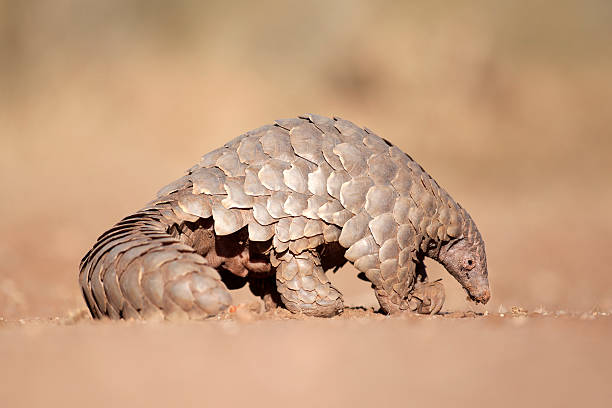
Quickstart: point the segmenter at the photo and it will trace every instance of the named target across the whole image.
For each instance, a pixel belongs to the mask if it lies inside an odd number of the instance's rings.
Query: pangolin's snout
[[[490,291],[488,288],[484,293],[478,300],[480,303],[485,304],[489,301],[491,296]]]
[[[484,288],[486,289],[481,289],[477,291],[468,291],[469,298],[474,301],[478,303],[486,304],[490,299],[491,297],[490,289],[488,288]]]

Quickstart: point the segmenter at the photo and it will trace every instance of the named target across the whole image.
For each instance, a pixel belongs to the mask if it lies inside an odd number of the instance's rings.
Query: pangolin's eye
[[[469,258],[465,259],[464,260],[463,265],[464,269],[469,270],[473,269],[475,267],[475,263],[473,259]]]

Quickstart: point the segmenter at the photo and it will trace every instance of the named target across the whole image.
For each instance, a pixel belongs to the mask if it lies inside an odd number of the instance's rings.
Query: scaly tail
[[[164,217],[162,208],[153,206],[125,218],[101,236],[81,261],[79,282],[89,309],[94,318],[108,317],[112,319],[128,318],[141,319],[194,319],[210,317],[227,308],[231,303],[231,297],[216,270],[206,265],[206,260],[190,247],[168,233],[171,222]]]

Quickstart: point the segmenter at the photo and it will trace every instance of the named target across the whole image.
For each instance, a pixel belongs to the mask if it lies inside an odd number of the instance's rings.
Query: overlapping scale
[[[400,248],[410,248],[414,242],[415,236],[415,231],[413,226],[408,224],[403,224],[398,227],[397,240]]]
[[[215,166],[216,164],[217,159],[223,155],[223,154],[229,150],[229,149],[225,147],[221,147],[221,148],[216,149],[202,156],[199,163],[200,166],[206,168]]]
[[[327,191],[329,195],[336,199],[340,199],[340,191],[343,184],[351,180],[351,176],[343,169],[341,170],[335,171],[331,173],[327,180]]]
[[[371,217],[375,217],[384,213],[391,212],[396,205],[397,207],[396,195],[395,190],[389,185],[375,185],[370,188],[367,193],[365,199],[365,209]]]
[[[229,149],[221,155],[216,161],[216,166],[224,172],[226,176],[233,177],[245,176],[246,165],[240,161],[239,157],[236,151],[232,149]]]
[[[260,142],[259,137],[254,136],[250,136],[241,140],[239,145],[236,151],[239,159],[241,163],[247,164],[252,166],[255,165],[263,165],[268,158],[268,156],[264,153],[263,148]]]
[[[340,191],[340,203],[347,209],[356,214],[364,208],[366,200],[366,195],[373,183],[370,177],[358,177],[350,180],[342,185]]]
[[[345,143],[336,144],[333,149],[333,153],[339,156],[340,159],[345,170],[354,178],[361,176],[367,171],[367,158],[368,156],[364,149],[361,149],[350,143]]]
[[[334,126],[337,128],[341,135],[341,139],[345,142],[354,143],[361,142],[366,135],[367,135],[365,131],[351,122],[338,117],[334,117],[335,121]]]
[[[294,150],[295,154],[318,165],[320,165],[324,160],[321,148],[322,140],[321,131],[309,122],[303,121],[304,122],[290,129],[290,136],[291,144]]]
[[[343,227],[347,221],[354,217],[354,214],[350,211],[346,209],[342,209],[342,210],[336,212],[332,214],[332,223],[341,227]]]
[[[245,175],[244,190],[245,194],[252,196],[257,196],[270,195],[270,190],[263,186],[258,176],[258,173],[262,167],[250,166],[245,170]]]
[[[267,209],[268,197],[256,197],[253,206],[253,217],[259,224],[264,225],[268,225],[276,223],[279,220],[271,216]]]
[[[308,183],[307,181],[308,190],[311,194],[323,197],[329,198],[327,188],[327,181],[333,170],[326,162],[322,162],[317,169],[313,171],[308,174]]]
[[[381,153],[370,156],[367,162],[368,168],[368,174],[372,179],[375,184],[388,185],[396,177],[398,170],[398,166],[392,161],[387,153]]]
[[[291,240],[289,231],[290,227],[292,221],[291,218],[283,218],[278,221],[275,225],[275,238],[282,242],[287,242]]]
[[[318,213],[320,209],[323,205],[327,204],[329,202],[325,198],[318,196],[310,196],[307,201],[307,208],[303,211],[302,215],[306,217],[317,221],[320,217]]]
[[[191,190],[185,190],[180,192],[178,198],[178,204],[181,209],[185,212],[202,218],[209,218],[212,214],[212,210],[210,201],[206,195],[200,194],[193,194]]]
[[[301,216],[308,207],[308,195],[293,192],[295,193],[289,193],[287,198],[283,206],[284,211],[288,214],[294,217]]]
[[[252,241],[256,241],[260,242],[269,240],[274,235],[275,231],[274,225],[265,225],[261,224],[256,220],[254,215],[254,211],[247,211],[242,214],[247,224],[249,239]]]
[[[385,241],[381,247],[379,253],[379,258],[381,262],[390,259],[397,259],[400,253],[400,249],[397,241],[395,237],[394,237]]]
[[[266,208],[268,213],[274,218],[278,219],[290,216],[284,209],[284,205],[288,197],[288,193],[278,191],[273,193],[272,193],[270,197],[268,198]]]
[[[341,161],[339,156],[333,152],[334,147],[341,142],[340,138],[332,134],[325,133],[321,144],[321,148],[323,156],[326,162],[335,170],[343,170],[344,168]]]
[[[300,118],[287,118],[285,119],[279,119],[275,120],[275,124],[289,131],[294,128],[302,125],[305,123],[309,123],[304,120]]]
[[[343,247],[348,248],[368,234],[369,223],[371,220],[370,216],[365,212],[360,212],[345,223],[339,238],[339,242]]]
[[[292,240],[296,240],[305,237],[305,228],[308,221],[305,217],[293,217],[289,226],[289,238]]]
[[[335,200],[327,202],[319,208],[317,212],[318,216],[325,221],[329,223],[333,223],[333,214],[344,209],[341,203]]]
[[[275,230],[274,225],[262,225],[257,222],[258,221],[248,222],[248,227],[249,239],[252,241],[266,241],[273,237]]]
[[[389,145],[382,139],[366,128],[364,128],[367,134],[363,138],[363,144],[368,147],[369,150],[376,154],[386,154],[388,159],[391,158],[388,156],[389,150]]]
[[[398,226],[394,220],[391,214],[386,213],[376,217],[370,221],[369,228],[376,242],[381,246],[387,239],[394,238],[396,235]]]
[[[309,237],[313,237],[319,235],[321,235],[323,231],[323,227],[321,222],[317,220],[308,219],[305,226],[304,227],[304,236]]]
[[[290,169],[290,164],[284,161],[276,159],[269,159],[258,172],[258,177],[262,185],[266,188],[272,191],[276,191],[287,190],[287,187],[284,182],[284,171]]]
[[[184,189],[188,187],[191,182],[191,180],[188,174],[170,183],[162,188],[155,194],[157,198],[168,196],[167,195]]]
[[[234,208],[241,208],[245,209],[252,208],[254,201],[252,196],[246,194],[244,190],[245,177],[234,177],[230,178],[226,178],[224,184],[224,188],[228,196],[221,201],[224,207],[229,209]]]
[[[226,175],[221,169],[214,167],[208,168],[201,168],[195,171],[188,176],[193,185],[193,194],[203,194],[214,195],[225,194],[224,182]]]
[[[223,205],[214,203],[212,207],[212,213],[214,221],[214,230],[217,235],[228,235],[237,231],[246,225],[246,223],[242,215],[240,210],[232,209],[226,209]]]
[[[345,253],[345,257],[350,261],[354,261],[362,257],[369,255],[375,255],[378,259],[378,255],[380,247],[374,239],[370,233],[366,234],[351,245]]]
[[[281,160],[288,163],[292,161],[295,157],[292,145],[287,131],[278,127],[274,127],[265,132],[265,134],[260,139],[263,151],[273,159]]]
[[[311,171],[314,171],[315,166],[310,162],[300,157],[296,157],[291,163],[290,168],[283,171],[284,179],[284,184],[292,190],[296,192],[304,194],[308,192],[308,176]]]
[[[325,242],[334,242],[338,241],[341,233],[341,229],[336,226],[332,224],[325,224],[323,227],[323,235]]]

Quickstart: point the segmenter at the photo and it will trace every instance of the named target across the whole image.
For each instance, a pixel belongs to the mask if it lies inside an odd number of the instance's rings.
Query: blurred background
[[[61,316],[84,307],[77,282],[79,260],[101,232],[151,199],[158,188],[177,178],[203,154],[244,132],[277,119],[309,112],[343,117],[377,132],[410,154],[473,215],[486,241],[493,299],[485,308],[492,311],[515,306],[575,311],[612,308],[612,163],[612,3],[608,1],[471,1],[459,2],[335,1],[233,2],[218,1],[0,1],[0,317],[9,318]],[[347,304],[375,306],[375,299],[367,286],[349,268],[331,277],[346,294]],[[433,275],[443,277],[449,298],[446,310],[470,310],[463,291],[439,266],[429,263]]]

